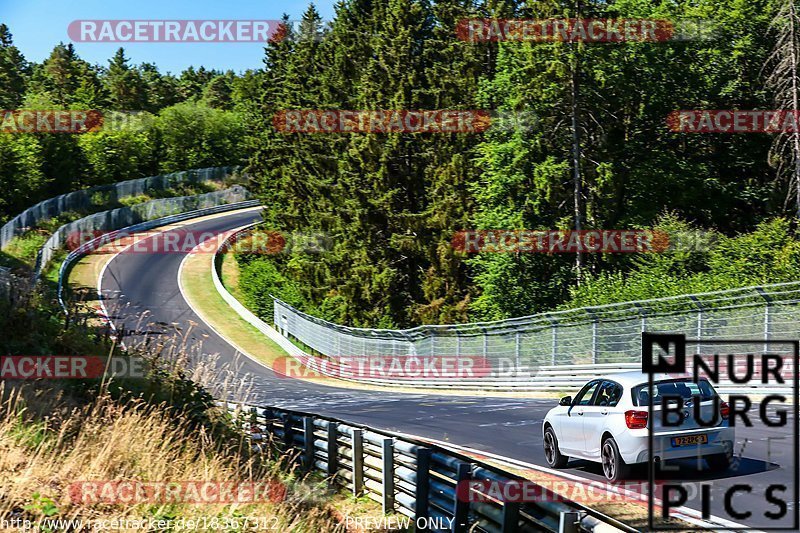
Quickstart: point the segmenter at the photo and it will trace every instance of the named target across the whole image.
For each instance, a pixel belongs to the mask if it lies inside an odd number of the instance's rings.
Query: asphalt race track
[[[550,399],[485,398],[481,397],[412,394],[344,389],[279,377],[267,368],[243,356],[199,319],[182,297],[178,284],[178,270],[185,255],[181,253],[120,253],[108,264],[101,281],[101,292],[115,326],[130,331],[132,336],[147,334],[150,339],[187,332],[191,343],[200,343],[200,353],[204,356],[219,354],[220,360],[240,364],[239,372],[252,374],[255,385],[255,403],[311,411],[379,428],[407,433],[469,447],[540,465],[546,465],[542,448],[541,425],[545,412],[557,402]],[[712,476],[684,467],[674,476],[682,480],[713,481],[714,495],[732,485],[744,483],[752,485],[753,495],[740,494],[733,499],[733,507],[740,511],[752,511],[753,516],[745,520],[737,520],[725,513],[722,497],[715,497],[711,503],[711,514],[752,526],[776,526],[762,516],[765,511],[775,511],[776,507],[762,497],[767,484],[781,483],[787,485],[786,500],[792,502],[794,474],[790,468],[781,468],[760,459],[766,457],[768,428],[737,428],[737,439],[748,441],[738,470]],[[240,212],[191,225],[191,230],[219,233],[245,225],[259,218],[258,214]],[[771,455],[790,465],[792,454],[791,426],[769,430],[773,436],[787,439],[771,442]],[[573,460],[565,471],[591,480],[603,480],[601,465]],[[690,506],[699,510],[699,502],[695,500]],[[646,476],[646,471],[636,473],[639,478]],[[794,508],[790,503],[790,515]]]

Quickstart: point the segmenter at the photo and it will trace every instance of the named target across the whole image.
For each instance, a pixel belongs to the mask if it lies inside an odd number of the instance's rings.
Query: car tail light
[[[722,401],[720,403],[720,412],[721,418],[726,421],[729,417],[730,410],[729,406],[726,402]]]
[[[626,424],[629,429],[642,429],[647,427],[648,417],[648,412],[646,411],[629,410],[625,412],[625,418]]]

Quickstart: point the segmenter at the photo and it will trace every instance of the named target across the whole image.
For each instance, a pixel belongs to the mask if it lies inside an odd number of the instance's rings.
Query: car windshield
[[[661,405],[661,399],[665,396],[675,397],[680,396],[686,399],[694,397],[700,397],[701,401],[711,400],[717,395],[712,386],[707,380],[703,379],[696,383],[688,378],[684,379],[666,380],[654,383],[654,405]],[[637,386],[632,389],[633,401],[634,405],[641,406],[645,406],[650,405],[651,401],[648,388],[648,384],[643,384]]]

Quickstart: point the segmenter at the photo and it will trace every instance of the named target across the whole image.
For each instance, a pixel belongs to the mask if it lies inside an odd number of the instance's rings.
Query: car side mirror
[[[561,399],[559,403],[560,406],[571,406],[572,402],[572,397],[570,396],[566,396],[562,398]]]

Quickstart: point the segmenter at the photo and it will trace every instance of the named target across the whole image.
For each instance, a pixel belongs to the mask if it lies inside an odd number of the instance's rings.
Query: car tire
[[[608,437],[601,443],[601,462],[604,476],[610,481],[615,482],[620,481],[628,477],[630,468],[624,461],[619,452],[618,445],[612,437]]]
[[[733,457],[732,458],[732,453],[725,453],[721,454],[718,454],[707,456],[705,458],[710,470],[716,472],[720,472],[728,470],[731,465]]]
[[[563,468],[568,464],[569,457],[561,454],[558,445],[558,440],[552,427],[548,426],[544,433],[543,445],[547,464],[552,468]]]

